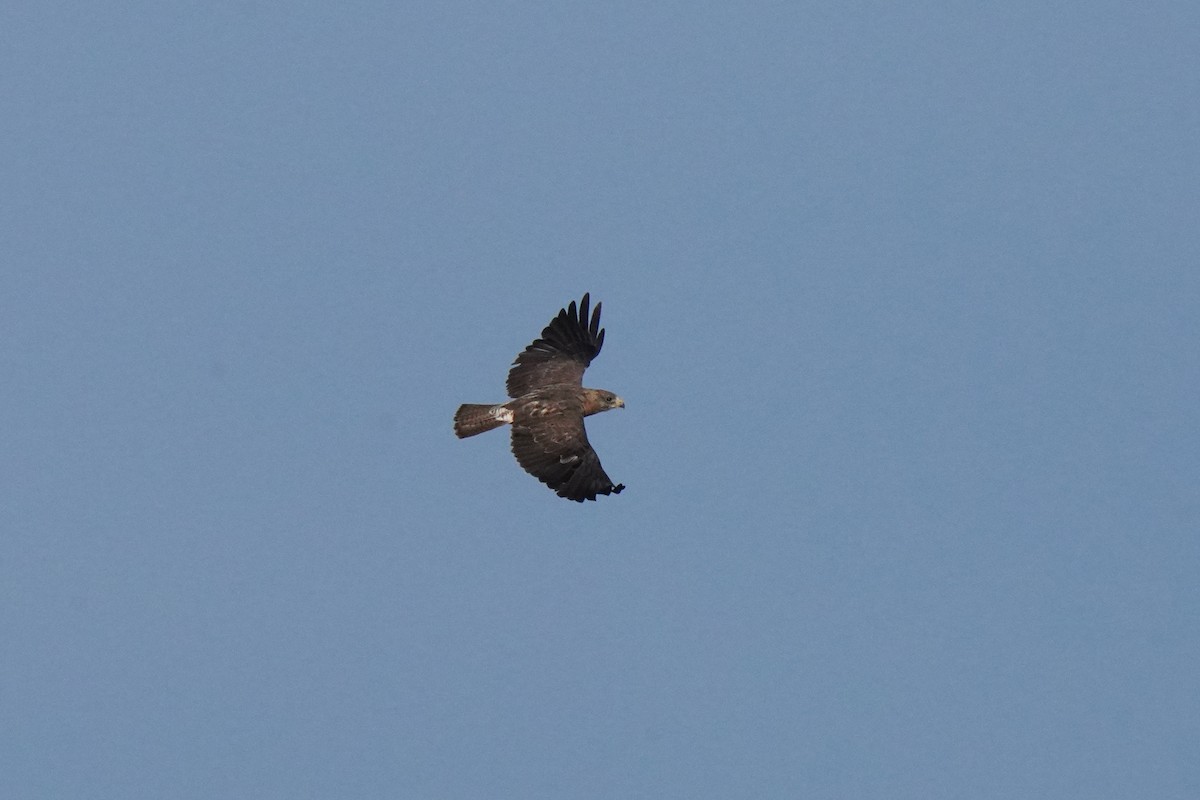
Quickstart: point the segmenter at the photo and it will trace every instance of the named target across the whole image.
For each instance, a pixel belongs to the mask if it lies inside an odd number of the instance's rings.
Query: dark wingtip
[[[599,495],[619,494],[626,488],[624,484],[616,484],[604,488],[596,489],[591,493],[578,496],[572,496],[566,492],[565,487],[555,490],[559,497],[581,503],[588,501],[597,501]]]

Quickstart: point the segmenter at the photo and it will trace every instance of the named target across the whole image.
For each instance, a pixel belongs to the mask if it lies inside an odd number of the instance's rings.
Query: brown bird
[[[626,405],[623,400],[611,391],[582,387],[582,376],[603,345],[605,331],[599,328],[601,305],[598,301],[589,321],[589,294],[585,294],[577,307],[573,300],[514,361],[507,378],[507,393],[511,400],[498,404],[463,404],[454,416],[455,435],[463,439],[510,423],[512,427],[512,450],[521,467],[554,490],[561,497],[580,502],[623,491],[624,484],[613,484],[588,440],[584,424],[586,416]]]

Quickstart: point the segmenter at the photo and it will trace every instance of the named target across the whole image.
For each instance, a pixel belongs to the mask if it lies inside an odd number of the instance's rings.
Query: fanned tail
[[[511,421],[511,413],[501,405],[475,404],[462,404],[454,416],[454,432],[460,439],[476,435],[499,427]]]

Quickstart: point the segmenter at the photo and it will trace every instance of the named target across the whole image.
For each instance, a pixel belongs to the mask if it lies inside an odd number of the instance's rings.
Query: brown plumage
[[[454,417],[455,434],[462,439],[511,423],[512,429],[512,450],[521,466],[563,497],[574,501],[595,500],[597,496],[620,493],[625,485],[611,482],[587,438],[583,417],[625,405],[623,400],[610,391],[582,387],[582,375],[603,346],[604,330],[599,328],[601,304],[597,303],[589,318],[589,294],[585,294],[577,307],[574,300],[554,318],[537,339],[518,355],[507,377],[508,402],[494,405],[463,404]]]

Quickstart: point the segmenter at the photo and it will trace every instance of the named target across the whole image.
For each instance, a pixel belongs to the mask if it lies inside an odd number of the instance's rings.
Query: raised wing
[[[604,340],[604,330],[599,328],[601,303],[597,303],[588,319],[589,294],[585,294],[577,307],[573,300],[566,309],[560,309],[558,314],[542,332],[541,337],[532,342],[516,359],[508,375],[506,386],[509,397],[517,398],[537,389],[560,384],[582,386],[582,376],[587,367],[600,351]]]

